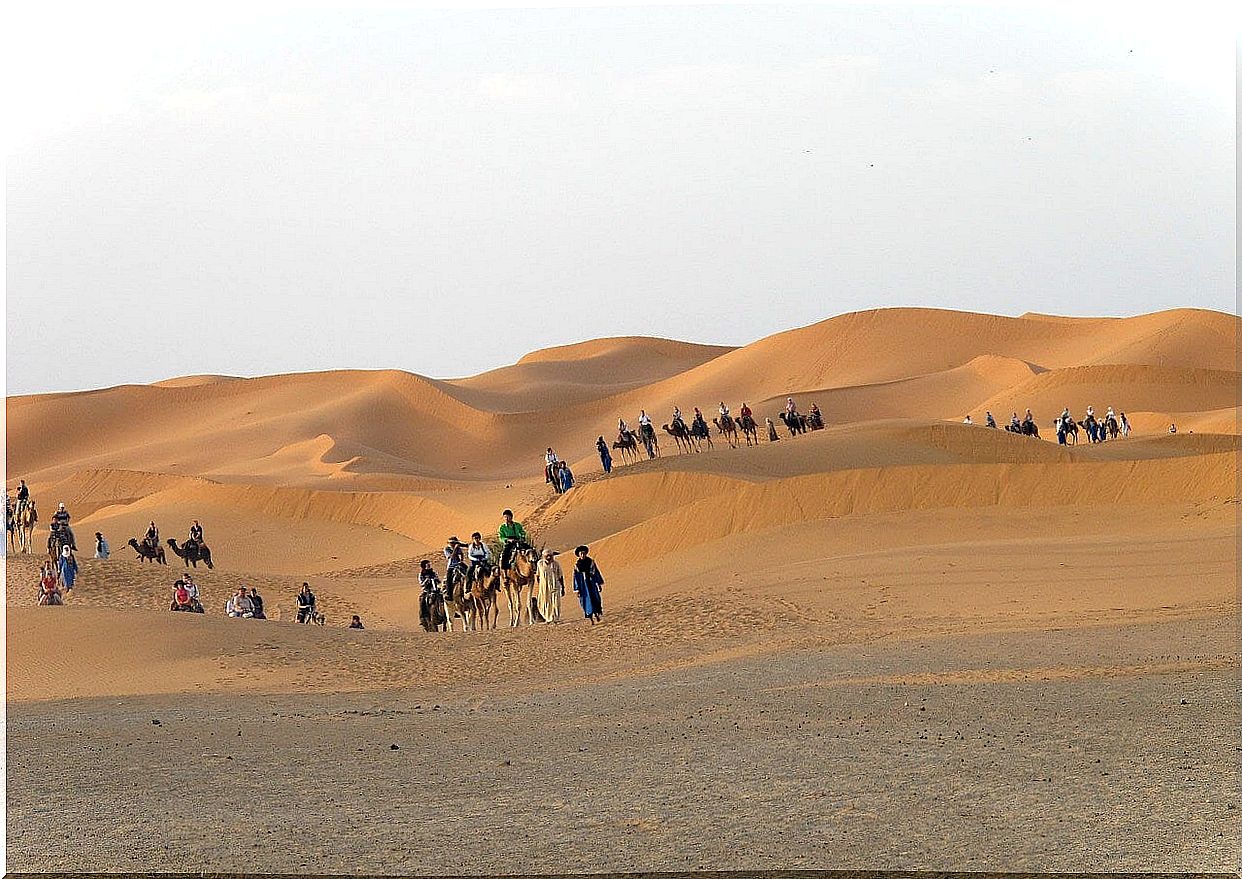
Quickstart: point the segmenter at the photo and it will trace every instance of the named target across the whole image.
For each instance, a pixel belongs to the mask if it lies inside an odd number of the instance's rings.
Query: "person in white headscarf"
[[[565,590],[564,574],[561,566],[555,558],[556,553],[550,549],[545,549],[536,569],[536,581],[535,596],[539,611],[546,622],[559,622],[561,599]]]

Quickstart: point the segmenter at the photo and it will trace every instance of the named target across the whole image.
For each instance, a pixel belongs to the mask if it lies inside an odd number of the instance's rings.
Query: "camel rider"
[[[639,420],[640,430],[643,436],[649,436],[654,435],[654,430],[651,419],[643,408],[640,412]]]
[[[511,510],[505,509],[503,513],[503,521],[498,530],[498,535],[503,547],[501,555],[500,567],[504,571],[508,571],[511,567],[513,555],[518,547],[527,544],[527,535],[521,523],[515,521]]]
[[[631,434],[631,432],[627,424],[623,418],[619,418],[618,423],[618,431],[621,439],[623,440]]]
[[[158,548],[159,542],[159,531],[154,521],[150,522],[143,542],[154,551]]]
[[[987,410],[986,415],[986,426],[993,429],[997,429],[997,424],[991,412]]]
[[[739,416],[743,423],[747,423],[748,421],[753,424],[753,414],[751,409],[745,401],[739,412]]]
[[[1033,415],[1031,409],[1027,407],[1025,414],[1024,423],[1033,423],[1034,421]]]
[[[785,410],[787,417],[797,417],[797,406],[792,396],[788,396],[786,401]]]
[[[16,492],[17,513],[20,514],[29,501],[30,495],[29,489],[24,479],[21,479]]]
[[[728,407],[723,400],[719,405],[719,413],[722,420],[730,418],[730,412]]]
[[[189,541],[201,546],[203,543],[203,530],[201,525],[196,518],[192,523],[189,530]]]
[[[1087,417],[1092,418],[1094,417],[1094,406],[1088,405],[1086,409],[1086,413]]]
[[[1065,406],[1061,414],[1060,419],[1062,422],[1066,422],[1073,420],[1068,406]]]
[[[687,427],[684,421],[682,413],[678,406],[674,405],[672,413],[672,423],[675,427],[680,426],[683,431],[687,430]]]
[[[492,561],[490,550],[483,541],[480,532],[474,532],[471,536],[471,542],[467,549],[469,562],[468,581],[473,582],[477,576],[476,572],[480,570],[485,577],[490,569]]]
[[[465,567],[465,547],[456,536],[449,538],[448,542],[443,551],[446,561],[446,573],[445,582],[451,587],[464,571]]]
[[[1011,414],[1011,421],[1010,428],[1016,431],[1020,430],[1020,422],[1016,411]]]
[[[1116,416],[1113,407],[1109,406],[1107,409],[1105,417],[1105,422],[1116,419]]]
[[[808,417],[811,422],[816,425],[823,426],[823,421],[822,415],[816,403],[812,403],[810,407]]]
[[[53,514],[51,528],[52,532],[62,532],[68,539],[68,544],[72,549],[76,551],[76,542],[69,524],[71,517],[67,511],[64,502],[59,502],[57,511]]]

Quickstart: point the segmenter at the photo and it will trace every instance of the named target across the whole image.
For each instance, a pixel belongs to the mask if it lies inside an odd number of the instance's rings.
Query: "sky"
[[[1127,315],[1180,306],[1235,311],[1235,20],[1225,4],[895,4],[431,9],[392,3],[31,4],[6,16],[7,393],[85,389],[199,373],[250,375],[337,368],[397,368],[437,377],[465,376],[512,362],[533,349],[603,336],[648,335],[736,345],[848,311],[889,306],[932,306],[1005,314]]]

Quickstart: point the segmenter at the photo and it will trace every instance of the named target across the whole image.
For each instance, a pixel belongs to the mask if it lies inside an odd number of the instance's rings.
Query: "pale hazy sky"
[[[38,5],[6,17],[8,393],[76,389],[195,373],[257,374],[342,367],[394,367],[444,378],[500,366],[533,349],[597,336],[640,334],[737,344],[846,311],[889,305],[941,306],[1002,313],[1129,314],[1184,305],[1234,311],[1236,23],[1216,4],[1058,7],[896,5],[418,10],[399,4],[258,3]]]

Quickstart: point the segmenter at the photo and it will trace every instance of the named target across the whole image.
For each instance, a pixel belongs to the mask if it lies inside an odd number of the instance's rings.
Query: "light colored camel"
[[[529,599],[531,594],[536,576],[536,567],[538,556],[537,550],[530,548],[516,550],[509,570],[502,573],[501,577],[509,605],[510,627],[521,626],[522,611],[525,610],[527,625],[533,624]]]

